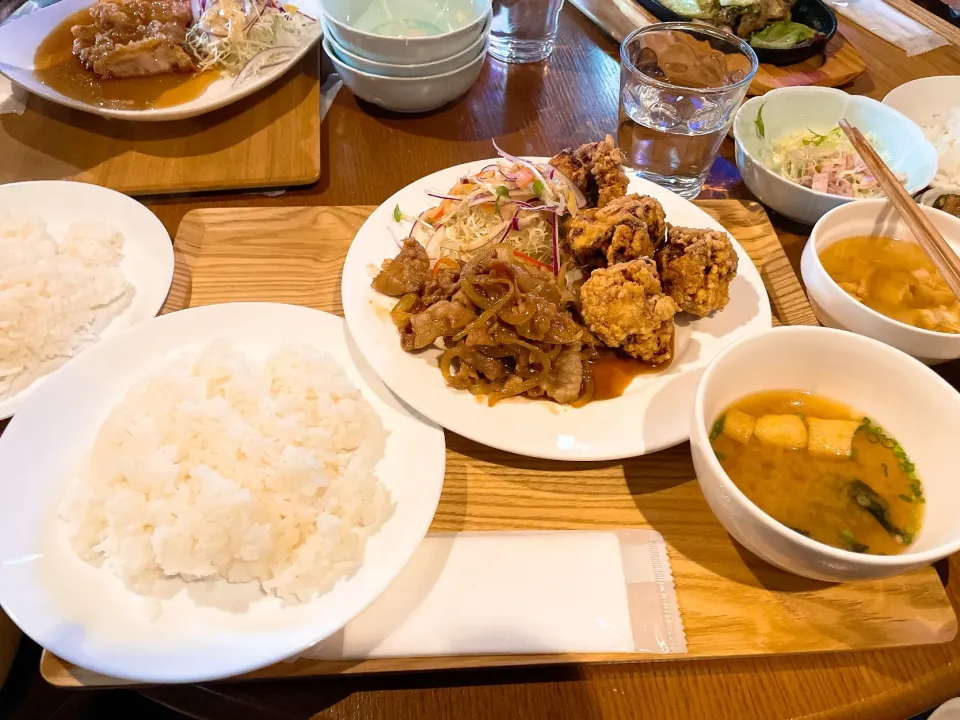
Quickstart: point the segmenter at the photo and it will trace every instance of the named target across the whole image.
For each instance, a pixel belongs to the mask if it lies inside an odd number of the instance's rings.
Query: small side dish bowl
[[[760,62],[780,66],[794,64],[823,53],[826,46],[836,33],[838,25],[835,13],[828,5],[820,0],[797,0],[792,7],[790,20],[806,25],[818,33],[816,37],[795,47],[779,49],[754,48]],[[657,0],[638,0],[640,4],[657,19],[663,22],[691,21],[691,17],[681,15]]]
[[[469,64],[486,51],[486,43],[489,31],[490,19],[488,15],[488,20],[479,36],[468,48],[453,56],[433,62],[421,64],[400,64],[376,62],[353,53],[332,39],[330,44],[338,60],[356,70],[385,77],[408,78],[423,78],[455,71]],[[322,20],[326,36],[333,36],[329,29],[325,20]]]
[[[850,95],[837,89],[814,87],[788,87],[774,90],[760,97],[750,99],[738,111],[733,124],[737,165],[747,187],[764,204],[787,217],[811,226],[827,212],[854,199],[813,190],[788,180],[769,168],[763,161],[763,150],[766,144],[791,133],[808,129],[821,133],[832,130],[842,117],[876,141],[877,148],[895,173],[906,174],[906,190],[913,195],[926,187],[936,174],[938,161],[934,147],[926,138],[921,128],[903,114],[870,98]]]
[[[955,191],[960,189],[960,176],[949,170],[957,164],[956,153],[951,151],[951,143],[945,138],[937,138],[937,133],[934,127],[937,120],[949,122],[950,111],[960,109],[960,75],[925,77],[899,86],[888,93],[883,100],[883,104],[897,110],[913,121],[927,132],[928,136],[945,160],[931,184],[934,188],[951,188]]]
[[[944,429],[960,425],[960,395],[932,370],[905,354],[876,340],[850,333],[818,327],[796,326],[775,329],[738,340],[718,354],[704,372],[696,392],[691,429],[691,451],[701,490],[717,519],[738,542],[766,561],[786,571],[817,580],[834,582],[889,577],[920,568],[960,550],[960,528],[954,509],[960,501],[960,486],[955,482],[956,450],[943,436]],[[744,396],[763,390],[804,390],[839,401],[876,420],[905,447],[914,463],[927,500],[923,528],[906,551],[897,555],[860,554],[819,543],[787,528],[758,508],[729,478],[713,451],[709,438],[713,423],[728,406]]]
[[[405,113],[426,112],[440,107],[466,93],[478,78],[486,58],[485,48],[475,59],[458,69],[437,75],[422,77],[389,77],[365,72],[352,67],[338,57],[330,36],[323,39],[323,47],[343,81],[358,97],[388,110]]]
[[[833,243],[852,236],[879,235],[915,242],[914,236],[890,202],[882,199],[847,204],[830,211],[817,222],[804,249],[801,260],[801,272],[811,304],[820,322],[826,326],[846,330],[873,338],[896,348],[930,365],[960,357],[960,335],[932,331],[911,326],[892,319],[866,306],[848,294],[828,275],[819,258],[820,252]],[[960,219],[931,207],[921,206],[922,210],[955,251],[960,253]]]
[[[401,2],[391,2],[388,9],[386,0],[328,0],[324,3],[323,14],[327,30],[336,40],[338,44],[353,54],[375,62],[393,64],[425,64],[450,58],[469,48],[482,33],[492,14],[490,0],[405,0]]]

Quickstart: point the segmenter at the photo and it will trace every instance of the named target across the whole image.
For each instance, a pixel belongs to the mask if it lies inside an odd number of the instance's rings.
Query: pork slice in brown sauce
[[[385,260],[379,272],[372,282],[373,289],[383,294],[398,297],[410,293],[420,294],[430,279],[430,261],[424,248],[415,240],[407,239],[396,258]]]
[[[436,342],[439,338],[457,333],[475,319],[476,315],[472,308],[450,300],[441,300],[421,312],[409,315],[399,328],[401,337],[401,346],[407,351],[425,348]]]
[[[583,362],[579,347],[572,346],[562,350],[555,360],[547,380],[540,384],[547,394],[557,402],[563,404],[570,403],[579,398],[583,379]]]

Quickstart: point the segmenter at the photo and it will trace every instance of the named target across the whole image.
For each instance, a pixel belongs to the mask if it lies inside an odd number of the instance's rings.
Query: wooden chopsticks
[[[851,125],[846,119],[840,119],[839,124],[864,162],[876,178],[890,200],[913,234],[918,243],[932,261],[954,294],[960,299],[960,260],[894,174],[884,162],[859,130]]]

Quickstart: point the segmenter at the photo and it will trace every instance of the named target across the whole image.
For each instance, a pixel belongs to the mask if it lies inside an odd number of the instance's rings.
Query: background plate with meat
[[[218,109],[242,99],[277,80],[296,65],[315,43],[316,38],[305,42],[284,62],[236,83],[234,77],[225,76],[211,83],[199,97],[184,103],[168,107],[130,110],[99,106],[66,96],[41,81],[34,72],[34,58],[39,45],[65,19],[81,10],[94,4],[96,0],[62,0],[57,3],[0,26],[0,73],[27,90],[50,101],[76,109],[108,117],[140,121],[160,121],[190,118]],[[304,13],[314,18],[319,17],[319,0],[304,0],[297,2],[297,7]]]

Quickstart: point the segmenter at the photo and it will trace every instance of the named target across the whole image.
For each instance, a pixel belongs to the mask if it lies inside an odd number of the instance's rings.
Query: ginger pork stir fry
[[[440,369],[450,386],[469,390],[475,394],[489,396],[490,405],[509,396],[549,397],[560,403],[574,403],[584,395],[584,363],[592,348],[592,339],[572,315],[573,295],[560,289],[551,272],[547,272],[505,247],[490,248],[464,264],[447,259],[432,269],[422,245],[409,238],[397,258],[386,262],[372,284],[376,290],[401,298],[391,314],[400,334],[402,347],[409,352],[427,347],[443,337],[445,350],[440,360]]]
[[[614,352],[650,366],[664,367],[674,359],[675,315],[685,311],[701,318],[726,307],[737,268],[737,254],[725,232],[669,226],[661,204],[654,197],[626,194],[627,184],[620,153],[609,136],[603,141],[560,152],[546,165],[537,165],[501,152],[502,161],[474,176],[463,177],[448,194],[432,193],[444,202],[413,217],[395,210],[395,221],[413,220],[397,257],[386,260],[371,285],[376,291],[399,299],[391,314],[404,350],[412,352],[435,346],[443,349],[438,366],[449,386],[487,397],[490,404],[519,395],[579,406],[593,399],[595,360]],[[528,230],[535,221],[552,230],[552,247],[532,246]],[[491,227],[488,236],[475,237],[463,229]]]

